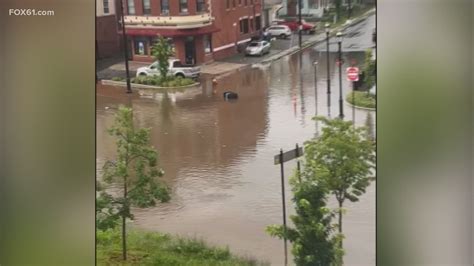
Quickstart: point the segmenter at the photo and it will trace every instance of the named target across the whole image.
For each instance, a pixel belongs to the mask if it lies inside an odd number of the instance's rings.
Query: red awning
[[[160,35],[166,37],[177,37],[192,36],[205,35],[219,31],[221,30],[213,25],[199,28],[187,29],[149,29],[141,28],[143,29],[135,28],[131,29],[131,28],[126,29],[126,34],[133,36],[156,36]]]

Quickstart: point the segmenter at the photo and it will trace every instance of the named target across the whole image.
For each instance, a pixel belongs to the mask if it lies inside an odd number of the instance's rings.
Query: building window
[[[148,43],[147,39],[141,38],[136,38],[134,44],[134,53],[137,55],[148,55],[148,49],[147,45]]]
[[[254,29],[253,20],[254,19],[251,19],[249,20],[250,24],[250,30],[253,30]]]
[[[179,7],[180,13],[187,13],[188,11],[188,1],[186,0],[179,0]]]
[[[244,0],[244,6],[247,6],[248,4],[248,0]]]
[[[169,0],[161,0],[161,14],[166,15],[170,14],[169,13]]]
[[[196,8],[197,12],[204,12],[206,11],[206,7],[205,0],[196,0]]]
[[[244,19],[240,20],[240,30],[241,34],[244,34],[249,33],[249,20],[247,19]]]
[[[212,40],[211,35],[205,35],[203,39],[204,41],[204,49],[206,54],[211,53],[212,53]]]
[[[256,16],[255,19],[255,28],[256,30],[260,30],[261,28],[261,16]]]
[[[233,6],[235,9],[236,5],[236,0],[231,1],[233,2]]]
[[[103,0],[103,10],[104,14],[108,14],[110,12],[109,7],[109,1],[107,0]]]
[[[239,6],[242,5],[242,0],[238,0],[238,4]]]
[[[226,0],[226,9],[230,9],[230,0]]]
[[[151,7],[150,0],[142,0],[143,8],[143,14],[146,15],[150,15],[151,13]]]
[[[135,5],[134,0],[129,0],[127,1],[128,5],[128,14],[130,15],[134,15],[136,13],[135,10]]]
[[[319,1],[321,0],[309,0],[308,3],[309,8],[314,9],[318,9],[319,7]]]

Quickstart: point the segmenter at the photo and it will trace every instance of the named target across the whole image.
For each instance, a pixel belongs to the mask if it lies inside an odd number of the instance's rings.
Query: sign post
[[[359,68],[355,67],[349,67],[346,69],[347,77],[348,81],[350,81],[352,86],[352,106],[353,126],[355,126],[355,101],[354,103],[355,97],[354,82],[360,81],[359,80]]]
[[[284,153],[282,149],[281,149],[279,154],[274,156],[274,165],[280,164],[281,176],[282,199],[283,224],[285,235],[287,231],[286,215],[285,192],[284,169],[284,163],[288,161],[292,160],[301,156],[304,154],[303,148],[299,147],[296,143],[296,149],[288,151]],[[288,263],[287,239],[284,235],[284,247],[285,261],[285,265],[289,264]],[[300,179],[300,164],[298,161],[298,176]],[[301,183],[301,179],[300,180]]]

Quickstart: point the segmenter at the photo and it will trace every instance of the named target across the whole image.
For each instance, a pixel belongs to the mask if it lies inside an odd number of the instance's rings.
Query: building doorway
[[[195,38],[191,36],[187,36],[185,40],[185,64],[192,65],[194,65],[196,62],[196,55],[195,42]]]

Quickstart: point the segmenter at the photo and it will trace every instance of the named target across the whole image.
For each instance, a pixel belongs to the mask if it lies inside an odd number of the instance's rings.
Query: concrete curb
[[[270,63],[283,57],[294,54],[307,48],[320,43],[326,40],[326,38],[320,34],[320,35],[315,36],[313,40],[310,39],[302,43],[302,47],[300,48],[297,46],[281,52],[273,56],[262,61],[261,64]],[[362,15],[351,21],[351,23],[337,27],[332,29],[333,34],[330,36],[334,36],[336,31],[345,30],[350,27],[362,22],[370,16],[376,13],[376,9],[371,9]]]
[[[357,106],[350,103],[349,101],[345,100],[346,103],[351,107],[353,107],[357,109],[368,111],[376,111],[376,108],[370,108]]]
[[[139,88],[145,89],[149,89],[168,90],[179,89],[183,89],[200,86],[202,84],[198,82],[195,83],[190,85],[177,87],[162,87],[149,85],[145,85],[141,84],[131,83],[132,87],[132,88],[141,89]],[[101,81],[102,85],[120,86],[124,87],[128,86],[126,82],[107,80],[103,80]]]

